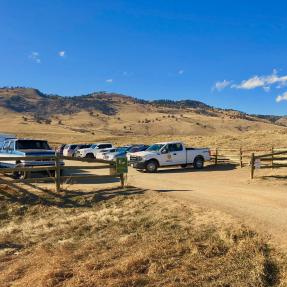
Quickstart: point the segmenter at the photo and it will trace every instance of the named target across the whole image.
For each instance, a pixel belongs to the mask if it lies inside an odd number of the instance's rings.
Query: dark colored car
[[[137,152],[144,151],[148,148],[149,148],[149,145],[139,144],[137,145],[133,145],[129,148],[127,152],[129,153],[133,153]]]

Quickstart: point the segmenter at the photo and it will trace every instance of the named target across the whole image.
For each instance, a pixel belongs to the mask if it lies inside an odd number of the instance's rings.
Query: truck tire
[[[204,166],[204,160],[200,155],[198,158],[197,156],[194,160],[194,161],[193,165],[195,169],[202,169]]]
[[[95,158],[94,154],[93,153],[89,153],[84,157],[87,158]]]
[[[153,173],[157,172],[158,166],[158,162],[155,160],[150,160],[146,163],[146,167],[145,168],[148,173]]]
[[[24,179],[28,178],[29,173],[26,171],[17,171],[13,172],[13,177],[16,179]],[[22,167],[21,163],[17,163],[15,167]]]

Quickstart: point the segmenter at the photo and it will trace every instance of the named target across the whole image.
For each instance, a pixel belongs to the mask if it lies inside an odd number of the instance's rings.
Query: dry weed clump
[[[6,196],[1,197],[0,212],[0,286],[44,286],[48,287],[63,286],[225,286],[286,286],[286,263],[284,257],[269,247],[268,242],[257,234],[245,227],[228,226],[223,222],[221,226],[213,222],[211,218],[206,216],[206,211],[188,205],[154,192],[144,192],[131,188],[127,191],[110,193],[105,197],[105,191],[98,191],[87,193],[67,193],[59,197],[51,193],[43,200],[43,194],[29,195],[33,200],[26,199],[23,203],[20,195],[6,191]],[[99,201],[99,192],[102,196]]]

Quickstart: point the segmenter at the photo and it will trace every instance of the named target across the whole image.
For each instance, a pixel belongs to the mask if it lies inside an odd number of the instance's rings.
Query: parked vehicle
[[[63,156],[72,157],[75,149],[77,148],[78,144],[68,144],[64,147],[63,152]]]
[[[114,148],[112,144],[110,143],[94,143],[96,144],[92,144],[89,148],[80,149],[76,152],[75,156],[77,157],[86,158],[96,158],[96,154],[101,151],[105,149],[112,148]]]
[[[104,160],[106,155],[109,154],[115,154],[117,152],[117,148],[110,148],[108,149],[104,149],[100,151],[96,154],[96,158],[98,159],[102,159]]]
[[[61,145],[57,147],[56,152],[61,155],[63,155],[63,151],[66,145],[67,144],[61,144]]]
[[[126,157],[126,154],[127,150],[132,146],[122,146],[124,147],[119,147],[116,149],[111,151],[104,154],[103,159],[108,161],[112,161],[116,160],[116,158],[122,157]]]
[[[131,145],[129,146],[125,146],[117,148],[116,152],[112,153],[106,153],[104,157],[105,160],[112,161],[116,160],[116,158],[121,158],[126,157],[128,158],[131,153],[142,151],[147,149],[149,147],[146,145]]]
[[[134,153],[130,156],[130,162],[133,167],[140,170],[145,170],[148,172],[156,172],[158,168],[163,167],[176,166],[180,166],[184,168],[188,165],[193,165],[195,169],[200,169],[204,167],[204,162],[211,160],[210,154],[210,150],[207,148],[186,148],[184,144],[180,142],[163,142],[154,144],[145,151]]]
[[[149,145],[141,144],[137,144],[139,145],[134,145],[130,147],[128,151],[126,152],[126,156],[128,160],[129,162],[130,160],[130,156],[134,153],[141,152],[139,151],[144,151],[149,148]]]
[[[75,157],[77,152],[79,149],[90,148],[92,144],[81,144],[77,145],[77,146],[74,150],[72,156]]]
[[[55,151],[51,149],[47,141],[43,140],[23,139],[19,139],[13,138],[15,139],[6,139],[2,148],[0,151],[0,167],[22,167],[45,166],[54,166],[56,161],[47,159],[45,160],[40,159],[38,160],[12,160],[16,157],[43,156],[55,156]],[[13,175],[17,178],[23,179],[27,177],[27,172],[15,172]],[[1,157],[11,157],[11,161],[1,161]]]

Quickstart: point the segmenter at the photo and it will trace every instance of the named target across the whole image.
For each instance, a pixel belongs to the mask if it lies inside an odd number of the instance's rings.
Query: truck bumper
[[[24,167],[28,167],[45,166],[55,166],[55,161],[24,161],[20,164]],[[61,161],[59,164],[62,166],[64,166],[64,162]]]
[[[146,162],[130,162],[131,167],[135,168],[136,169],[141,169],[141,170],[146,168]]]

